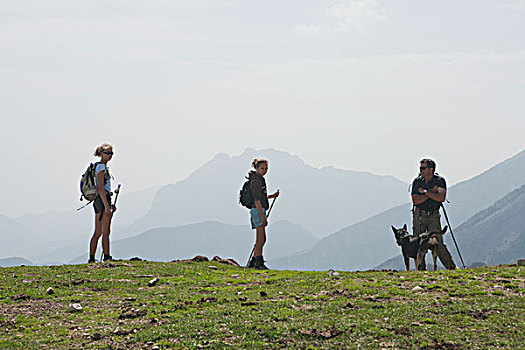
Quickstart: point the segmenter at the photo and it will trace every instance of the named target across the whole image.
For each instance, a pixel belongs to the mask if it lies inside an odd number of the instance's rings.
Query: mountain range
[[[298,224],[320,237],[325,236],[346,225],[357,222],[403,202],[407,195],[407,184],[391,176],[380,176],[369,173],[338,169],[331,167],[318,169],[306,164],[298,157],[275,149],[255,150],[250,148],[238,156],[218,155],[198,169],[185,179],[174,184],[165,186],[158,191],[148,212],[125,230],[137,234],[156,227],[173,227],[212,220],[229,224],[249,224],[248,217],[245,209],[238,204],[239,191],[249,171],[253,157],[269,159],[269,171],[266,177],[269,194],[280,188],[281,194],[275,205],[272,215],[275,220],[288,220]],[[389,196],[379,196],[378,193],[389,193]]]
[[[112,252],[115,257],[126,258],[137,256],[153,260],[188,258],[196,254],[217,255],[243,260],[253,245],[253,232],[249,229],[248,212],[238,204],[238,193],[253,157],[264,157],[270,160],[270,170],[267,176],[270,192],[280,187],[281,194],[271,215],[265,257],[272,268],[309,270],[340,269],[351,270],[398,265],[400,250],[395,241],[389,225],[400,226],[411,223],[411,204],[399,204],[410,199],[406,184],[390,176],[379,176],[368,173],[336,169],[329,167],[318,169],[305,164],[300,158],[281,151],[248,149],[239,156],[218,155],[184,179],[175,184],[122,195],[112,234]],[[463,256],[467,263],[494,264],[519,256],[522,224],[518,219],[522,201],[520,191],[525,182],[520,176],[525,170],[525,151],[468,180],[449,187],[446,207],[459,244],[468,247]],[[0,257],[22,256],[38,264],[84,262],[86,258],[87,244],[92,231],[92,209],[86,209],[82,212],[54,212],[42,214],[27,214],[14,220],[0,215],[0,238],[4,244],[0,248]],[[454,254],[451,237],[446,235],[445,240]],[[386,197],[373,194],[387,192],[392,194]],[[484,237],[478,241],[471,237]],[[120,217],[124,225],[118,225]]]
[[[42,249],[48,249],[51,245],[50,243],[29,231],[19,224],[18,222],[3,215],[0,215],[0,258],[6,257],[21,256],[26,257]]]
[[[522,186],[487,208],[478,213],[465,222],[455,230],[456,239],[460,247],[462,256],[467,266],[483,264],[488,265],[511,263],[521,258],[525,258],[525,186]],[[453,254],[457,262],[459,257],[453,248]]]
[[[93,231],[93,209],[91,204],[81,210],[72,209],[69,211],[52,211],[41,213],[28,213],[12,220],[34,235],[47,242],[51,242],[54,248],[64,247],[84,238]],[[130,224],[149,210],[154,197],[161,186],[152,187],[147,189],[129,193],[126,193],[125,185],[122,189],[118,202],[118,210],[115,217],[113,230]],[[85,202],[79,202],[79,207],[87,203]]]
[[[0,259],[0,267],[6,267],[23,266],[21,265],[27,266],[31,266],[35,265],[32,262],[20,257],[12,257],[8,258],[4,258]]]
[[[273,266],[280,268],[291,268],[303,270],[336,269],[366,269],[379,265],[389,259],[399,255],[400,249],[395,243],[390,225],[399,227],[406,223],[411,227],[411,204],[407,203],[390,209],[361,222],[342,229],[329,236],[322,239],[309,250],[272,261]],[[471,179],[450,187],[447,197],[451,199],[451,203],[446,203],[446,208],[452,227],[456,227],[478,212],[486,208],[510,192],[525,184],[525,178],[521,175],[525,170],[525,151],[524,151]],[[449,246],[453,243],[450,235],[445,235],[445,241]]]
[[[241,264],[245,263],[252,249],[255,237],[254,232],[246,225],[231,225],[209,221],[204,223],[193,224],[176,227],[156,228],[132,237],[113,241],[111,247],[113,257],[128,259],[136,256],[147,260],[166,261],[190,258],[197,255],[203,255],[211,258],[216,255],[225,258],[233,258]],[[309,248],[319,240],[313,234],[296,224],[284,220],[269,224],[267,231],[267,241],[264,252],[265,258],[276,258]],[[70,262],[75,263],[86,262],[87,256],[85,252]]]

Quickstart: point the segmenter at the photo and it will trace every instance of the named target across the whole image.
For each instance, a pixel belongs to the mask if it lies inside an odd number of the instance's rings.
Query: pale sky
[[[417,173],[418,159],[430,155],[438,162],[438,170],[452,184],[469,178],[525,149],[525,0],[422,1],[418,0],[268,0],[88,1],[4,0],[0,9],[0,98],[2,171],[0,177],[3,186],[0,214],[15,217],[26,212],[75,209],[79,203],[78,183],[95,147],[104,141],[114,144],[116,154],[109,167],[128,192],[181,180],[218,153],[239,154],[246,148],[276,148],[295,154],[314,167],[328,166],[392,175],[408,183]]]

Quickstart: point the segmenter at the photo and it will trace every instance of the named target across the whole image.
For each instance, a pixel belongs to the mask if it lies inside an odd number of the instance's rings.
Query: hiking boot
[[[111,261],[113,260],[112,256],[108,255],[104,255],[103,261]]]
[[[249,261],[248,266],[247,264],[247,268],[254,268],[255,266],[255,259],[253,256]]]
[[[89,258],[88,263],[87,261],[88,264],[93,263],[94,263],[97,261],[93,258]]]
[[[262,255],[260,256],[256,256],[254,259],[254,268],[260,270],[268,270],[268,268],[264,263],[263,257]]]

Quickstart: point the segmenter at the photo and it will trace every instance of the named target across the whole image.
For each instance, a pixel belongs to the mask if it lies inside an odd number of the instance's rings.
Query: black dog
[[[422,261],[423,261],[427,251],[430,249],[432,252],[434,264],[434,270],[436,270],[436,264],[438,241],[436,236],[439,234],[444,234],[448,228],[447,226],[440,232],[427,232],[423,233],[419,236],[409,235],[406,223],[401,229],[397,229],[393,226],[391,226],[395,236],[397,245],[401,246],[407,272],[410,270],[410,258],[414,259],[415,263],[415,269],[418,270]]]

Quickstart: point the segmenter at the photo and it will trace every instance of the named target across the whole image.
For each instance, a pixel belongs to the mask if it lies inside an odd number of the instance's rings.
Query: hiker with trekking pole
[[[81,183],[81,187],[83,195],[87,200],[92,200],[95,213],[95,227],[93,235],[90,241],[89,258],[88,263],[95,262],[95,255],[99,239],[102,235],[103,261],[113,260],[110,254],[110,243],[109,238],[112,218],[114,213],[117,209],[115,205],[111,203],[111,177],[107,164],[113,157],[113,149],[111,145],[105,143],[95,150],[94,156],[100,157],[100,161],[90,165],[83,176]]]
[[[267,192],[266,182],[264,177],[268,171],[268,161],[264,159],[253,159],[252,164],[253,170],[249,172],[247,179],[241,190],[240,197],[240,203],[244,206],[250,209],[250,216],[251,228],[256,230],[256,241],[253,249],[249,257],[247,267],[264,270],[269,268],[264,264],[263,251],[263,247],[266,241],[266,227],[268,223],[267,219],[271,211],[268,200],[273,198],[272,207],[280,193],[279,190],[269,196]]]
[[[419,176],[413,181],[411,194],[413,205],[412,214],[413,212],[413,234],[418,236],[426,232],[438,232],[442,230],[440,220],[441,216],[439,211],[446,198],[447,188],[445,179],[436,173],[435,174],[436,165],[433,160],[425,158],[420,161]],[[438,234],[438,257],[442,264],[448,269],[455,269],[456,266],[449,251],[443,241],[443,236]],[[426,270],[426,264],[424,258],[419,267],[420,270]]]

